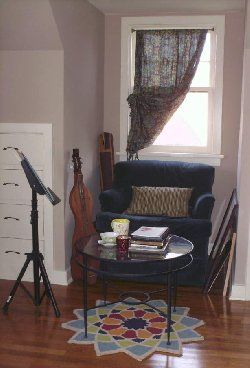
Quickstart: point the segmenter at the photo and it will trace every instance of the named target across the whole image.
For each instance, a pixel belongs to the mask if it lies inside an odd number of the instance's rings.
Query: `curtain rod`
[[[131,32],[132,33],[133,33],[140,30],[164,30],[179,29],[177,30],[181,29],[179,30],[184,29],[204,29],[212,31],[214,31],[214,27],[212,28],[167,28],[169,29],[163,28],[153,29],[149,28],[151,29],[133,29],[132,27]]]

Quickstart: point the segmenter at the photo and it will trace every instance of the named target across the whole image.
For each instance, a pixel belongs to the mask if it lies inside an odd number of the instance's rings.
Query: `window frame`
[[[216,44],[216,48],[211,50],[215,60],[215,75],[211,75],[213,83],[210,87],[211,91],[208,96],[214,101],[210,104],[209,115],[210,123],[208,127],[210,131],[209,138],[210,142],[208,151],[199,147],[190,149],[184,147],[154,146],[149,147],[140,151],[139,156],[143,159],[165,159],[169,157],[172,159],[187,161],[208,163],[218,167],[223,156],[221,153],[221,132],[222,110],[223,78],[224,35],[225,25],[225,15],[214,15],[212,16],[167,16],[145,17],[123,17],[121,21],[121,80],[120,103],[120,151],[118,154],[122,160],[126,157],[126,147],[130,121],[129,115],[130,111],[127,101],[127,97],[132,91],[131,81],[132,75],[132,53],[131,42],[133,29],[164,29],[197,28],[214,29],[214,35]],[[194,91],[197,87],[192,87],[189,91]],[[214,46],[214,41],[210,43]]]

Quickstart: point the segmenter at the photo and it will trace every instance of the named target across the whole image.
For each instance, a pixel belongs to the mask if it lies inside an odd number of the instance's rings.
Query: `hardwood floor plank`
[[[38,308],[34,307],[22,290],[18,290],[16,297],[10,306],[8,315],[0,314],[0,368],[95,368],[99,367],[116,368],[167,368],[245,368],[250,367],[250,302],[230,301],[218,295],[204,296],[198,288],[178,288],[178,306],[185,306],[190,308],[189,315],[204,320],[206,324],[197,330],[206,340],[184,345],[182,357],[163,354],[157,352],[144,361],[139,362],[122,353],[97,357],[92,345],[87,346],[68,344],[67,340],[72,336],[72,331],[61,329],[61,323],[74,319],[73,310],[82,307],[82,287],[80,283],[74,283],[66,287],[54,285],[53,289],[62,315],[60,319],[56,318],[50,304],[44,300],[43,305]],[[120,292],[128,290],[134,290],[138,289],[143,291],[156,288],[156,285],[117,282],[116,285]],[[4,303],[13,282],[0,280],[0,306]],[[94,305],[96,300],[101,298],[101,287],[99,283],[90,288],[89,303]],[[111,289],[108,295],[108,300],[114,300],[118,296]],[[166,297],[164,293],[155,296],[155,300]],[[27,287],[32,291],[32,284],[26,283]]]

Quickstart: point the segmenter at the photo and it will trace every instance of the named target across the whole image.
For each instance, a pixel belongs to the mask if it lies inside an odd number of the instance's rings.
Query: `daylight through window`
[[[121,38],[121,77],[120,132],[120,159],[126,158],[127,138],[130,126],[130,109],[127,102],[128,95],[133,92],[135,65],[136,30],[151,29],[195,29],[200,28],[209,29],[197,70],[188,93],[184,101],[165,126],[152,145],[139,151],[139,159],[162,158],[170,155],[174,159],[191,160],[195,158],[197,162],[219,165],[222,157],[221,152],[221,133],[223,78],[223,61],[225,16],[190,16],[186,17],[178,16],[154,17],[122,17]]]
[[[181,146],[184,147],[202,147],[206,148],[209,144],[209,128],[208,124],[209,108],[213,99],[211,98],[213,82],[212,78],[214,65],[214,61],[211,55],[211,31],[207,35],[205,44],[195,76],[192,82],[190,90],[181,106],[179,108],[174,114],[161,133],[154,142],[154,145]]]
[[[210,115],[210,111],[212,108],[212,99],[213,79],[215,63],[212,44],[214,39],[211,30],[207,34],[206,40],[197,70],[191,85],[190,91],[182,104],[166,124],[162,132],[156,139],[151,150],[159,149],[164,151],[168,146],[171,151],[193,151],[206,152],[210,149],[211,141],[209,138],[210,130],[213,128],[208,125],[211,121]],[[131,59],[132,64],[131,67],[132,72],[131,84],[133,84],[134,76],[134,68],[135,38],[133,35],[131,44],[133,57]],[[146,151],[150,149],[145,149],[142,151]]]

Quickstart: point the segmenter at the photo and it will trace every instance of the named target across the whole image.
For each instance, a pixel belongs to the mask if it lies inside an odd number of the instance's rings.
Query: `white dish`
[[[116,243],[116,239],[117,235],[115,232],[107,232],[103,233],[100,233],[101,240],[106,243],[111,243],[115,244]]]
[[[116,243],[111,243],[105,242],[102,240],[98,240],[98,244],[103,246],[106,247],[115,247],[116,245]]]

